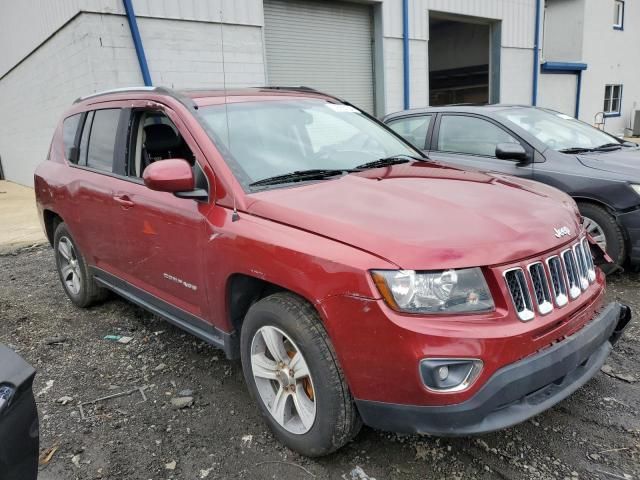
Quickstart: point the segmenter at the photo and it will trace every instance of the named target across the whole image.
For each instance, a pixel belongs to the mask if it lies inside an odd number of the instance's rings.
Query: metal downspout
[[[123,2],[135,49],[144,83],[145,86],[152,86],[151,76],[150,75],[142,41],[139,31],[135,14],[131,0],[123,0]]]
[[[404,99],[404,109],[410,109],[410,74],[409,51],[409,0],[403,0],[403,77]]]
[[[535,24],[533,66],[533,76],[532,99],[532,105],[537,106],[538,86],[538,81],[540,65],[539,64],[539,53],[540,31],[540,21],[542,0],[536,0]]]

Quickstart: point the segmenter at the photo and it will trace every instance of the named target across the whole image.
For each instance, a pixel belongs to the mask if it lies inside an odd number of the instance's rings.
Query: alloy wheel
[[[604,251],[606,251],[607,244],[606,237],[602,228],[599,224],[592,219],[587,217],[583,217],[582,225],[585,230]]]
[[[312,378],[306,362],[300,350],[290,337],[281,330],[272,326],[263,326],[254,335],[251,346],[251,367],[253,376],[259,396],[271,415],[281,427],[294,434],[304,434],[312,428],[316,418],[316,402],[315,391]]]
[[[64,284],[71,294],[76,295],[80,294],[81,284],[81,268],[73,245],[69,238],[64,236],[59,239],[58,246],[59,267]]]

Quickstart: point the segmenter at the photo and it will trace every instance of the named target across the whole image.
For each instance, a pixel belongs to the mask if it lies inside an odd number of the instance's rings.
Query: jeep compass
[[[448,436],[475,434],[509,427],[550,408],[595,376],[629,321],[631,311],[619,302],[604,304],[604,275],[596,264],[607,257],[584,230],[575,202],[568,195],[548,186],[502,174],[468,171],[433,162],[387,127],[347,102],[307,88],[263,88],[226,91],[175,91],[159,87],[116,90],[78,99],[59,124],[47,159],[36,169],[35,188],[43,226],[53,247],[61,284],[72,302],[83,308],[103,299],[108,289],[240,359],[249,392],[277,438],[294,450],[310,456],[329,454],[353,438],[363,423],[378,429]]]

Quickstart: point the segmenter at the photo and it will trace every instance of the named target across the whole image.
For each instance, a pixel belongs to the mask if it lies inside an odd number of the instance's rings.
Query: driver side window
[[[496,146],[501,143],[520,143],[518,140],[501,128],[490,122],[481,118],[462,115],[445,115],[441,118],[437,144],[437,151],[495,157]]]
[[[129,149],[127,168],[127,174],[131,177],[141,178],[146,167],[155,162],[175,158],[183,159],[189,162],[192,168],[195,164],[195,157],[172,121],[163,112],[140,110],[133,113],[130,129]]]

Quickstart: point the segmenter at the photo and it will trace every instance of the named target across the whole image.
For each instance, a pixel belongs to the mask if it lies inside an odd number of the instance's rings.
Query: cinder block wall
[[[32,185],[34,169],[46,156],[54,129],[62,114],[77,97],[106,89],[142,84],[142,78],[126,18],[122,15],[82,13],[77,16],[0,80],[0,105],[5,118],[0,129],[0,151],[5,177],[22,184]],[[180,88],[223,87],[223,43],[227,87],[265,85],[265,76],[261,27],[195,21],[152,18],[140,18],[138,22],[154,84]]]

